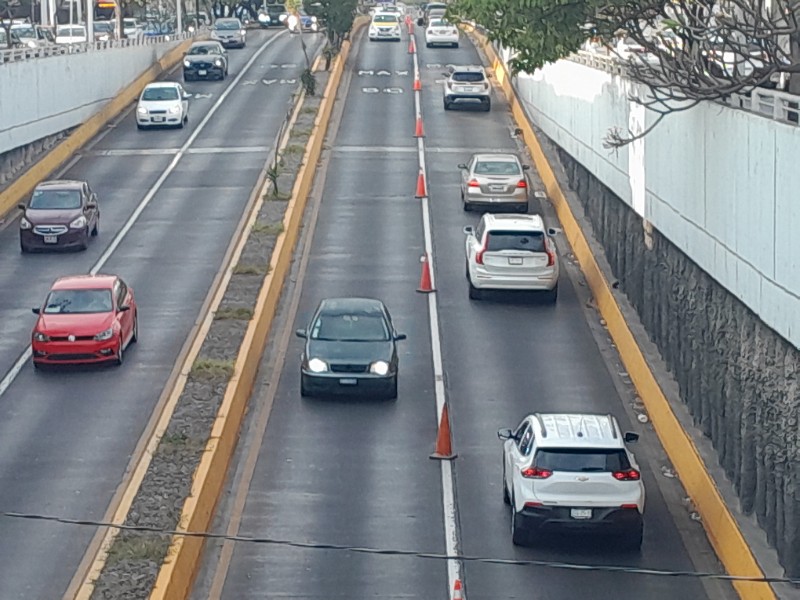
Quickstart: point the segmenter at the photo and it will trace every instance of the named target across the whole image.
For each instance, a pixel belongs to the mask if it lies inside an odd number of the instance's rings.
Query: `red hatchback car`
[[[34,366],[61,364],[77,364],[113,361],[122,365],[124,352],[128,345],[138,340],[138,314],[133,289],[118,276],[110,275],[81,275],[60,278],[53,285],[42,307],[32,309],[39,316],[32,334],[32,350]]]

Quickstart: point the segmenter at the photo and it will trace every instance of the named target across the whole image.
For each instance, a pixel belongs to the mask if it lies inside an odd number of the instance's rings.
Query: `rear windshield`
[[[471,82],[471,83],[484,81],[484,77],[482,73],[478,72],[455,72],[452,77],[453,81],[460,82]]]
[[[81,195],[79,190],[35,190],[28,207],[29,209],[40,210],[55,210],[76,209],[81,207]]]
[[[389,332],[383,317],[377,314],[322,314],[317,319],[312,327],[311,338],[323,341],[389,341]]]
[[[545,238],[543,232],[533,231],[529,232],[519,231],[492,231],[487,234],[486,250],[490,251],[509,250],[517,250],[535,252],[545,252]]]
[[[533,462],[537,467],[553,471],[584,472],[610,472],[630,469],[631,467],[628,457],[624,450],[618,449],[551,449],[538,449]]]
[[[438,18],[436,19],[431,20],[430,25],[433,27],[449,27],[451,26],[449,22],[447,20]]]
[[[520,175],[520,167],[516,162],[510,161],[478,161],[475,166],[474,173],[480,175]]]

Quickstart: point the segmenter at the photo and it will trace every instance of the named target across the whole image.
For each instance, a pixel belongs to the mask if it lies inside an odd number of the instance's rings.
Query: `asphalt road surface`
[[[276,390],[263,444],[251,432],[245,438],[241,457],[256,448],[257,460],[242,513],[239,534],[303,542],[440,553],[446,550],[440,463],[428,459],[437,433],[428,298],[416,292],[424,244],[420,202],[414,198],[418,164],[414,127],[413,68],[406,39],[401,43],[371,43],[363,38],[355,45],[346,104],[331,151],[321,205],[300,292],[296,327],[304,327],[321,297],[361,295],[384,299],[406,341],[401,343],[399,400],[392,401],[303,399],[298,388],[301,340],[291,337],[282,373],[267,377]],[[518,150],[505,101],[495,93],[492,112],[444,111],[438,83],[445,64],[477,64],[480,58],[469,42],[456,49],[429,49],[418,39],[440,331],[446,386],[458,456],[454,463],[461,551],[467,555],[506,559],[530,559],[675,570],[693,570],[689,547],[708,550],[701,528],[674,522],[646,452],[637,452],[648,493],[642,556],[620,555],[611,545],[591,538],[531,549],[512,546],[509,511],[501,497],[501,446],[495,435],[498,428],[515,426],[524,415],[535,410],[614,413],[624,428],[644,431],[643,448],[657,446],[655,435],[632,425],[590,324],[584,302],[567,271],[565,243],[559,241],[563,267],[557,306],[509,296],[471,303],[464,277],[463,226],[477,223],[478,214],[464,214],[459,201],[457,165],[479,150]],[[448,599],[448,572],[445,561],[393,555],[367,555],[350,551],[236,543],[229,564],[217,561],[217,549],[210,550],[194,598],[207,598],[213,589],[226,599],[268,598],[365,600],[377,598]],[[711,598],[698,580],[601,571],[567,571],[554,568],[466,563],[462,572],[468,600],[532,599],[553,600],[640,598],[650,600]],[[224,530],[243,474],[242,457],[218,529]],[[678,529],[689,531],[696,539],[686,545]]]
[[[189,125],[183,130],[137,131],[132,111],[89,145],[62,177],[88,180],[98,194],[101,211],[100,233],[85,253],[21,255],[16,220],[0,233],[0,390],[0,511],[49,514],[82,519],[102,518],[169,376],[179,352],[196,319],[289,106],[291,92],[298,87],[304,59],[298,37],[272,30],[252,32],[246,50],[230,50],[230,76],[223,82],[190,82],[185,87],[196,96],[190,100]],[[139,307],[141,340],[127,352],[124,366],[36,373],[29,361],[22,362],[35,318],[29,308],[40,305],[53,280],[62,275],[86,273],[101,265],[100,272],[118,273],[134,287]],[[53,600],[65,591],[95,529],[0,517],[0,597],[4,600]],[[317,49],[322,36],[313,37],[312,50]],[[180,80],[180,70],[171,77]]]

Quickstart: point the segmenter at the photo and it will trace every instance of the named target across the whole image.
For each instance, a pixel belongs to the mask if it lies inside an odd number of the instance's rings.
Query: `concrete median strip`
[[[617,303],[608,282],[592,252],[589,244],[575,217],[512,85],[508,71],[485,36],[467,25],[466,30],[486,54],[496,81],[507,97],[514,117],[546,188],[547,194],[555,208],[566,236],[579,263],[623,362],[639,395],[643,401],[662,445],[702,518],[702,522],[711,543],[728,574],[742,577],[763,578],[764,574],[715,484],[691,438],[682,427],[657,381]],[[743,600],[775,600],[775,595],[769,583],[736,581],[732,584]]]
[[[30,194],[38,183],[46,178],[64,164],[89,141],[111,120],[118,115],[136,99],[145,85],[155,80],[170,69],[180,61],[184,53],[194,40],[186,40],[174,47],[122,91],[91,118],[79,126],[64,140],[47,153],[0,193],[0,217],[5,216]]]

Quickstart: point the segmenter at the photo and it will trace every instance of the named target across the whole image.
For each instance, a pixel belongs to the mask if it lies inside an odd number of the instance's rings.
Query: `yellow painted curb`
[[[520,129],[568,240],[579,263],[627,371],[646,407],[652,423],[667,454],[702,518],[702,522],[711,543],[729,575],[762,578],[764,574],[746,542],[734,518],[726,505],[693,442],[676,417],[641,351],[581,230],[512,85],[508,71],[486,38],[470,27],[465,27],[486,54],[497,82],[506,94],[514,117]],[[775,600],[775,594],[768,583],[735,581],[734,587],[742,600]]]
[[[283,221],[283,232],[278,236],[270,261],[270,269],[264,281],[255,306],[254,315],[245,333],[231,377],[200,463],[195,471],[190,494],[184,504],[178,529],[195,532],[207,531],[211,524],[216,504],[224,486],[229,464],[237,443],[240,428],[255,382],[258,368],[269,331],[276,313],[285,278],[288,272],[306,204],[315,177],[316,165],[320,157],[335,98],[350,49],[350,42],[344,42],[341,52],[336,57],[311,135],[307,144],[301,168],[296,179]],[[150,600],[181,600],[188,598],[202,560],[203,538],[175,535],[172,540],[166,559],[159,572]]]
[[[188,39],[173,48],[91,117],[75,129],[67,138],[52,149],[0,193],[0,216],[4,216],[12,210],[32,192],[36,185],[61,166],[100,131],[107,123],[121,112],[136,99],[144,87],[178,62],[187,48],[196,39]]]

